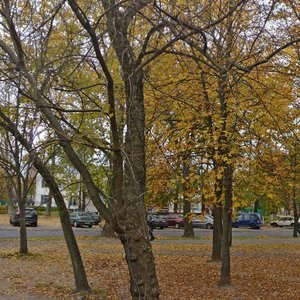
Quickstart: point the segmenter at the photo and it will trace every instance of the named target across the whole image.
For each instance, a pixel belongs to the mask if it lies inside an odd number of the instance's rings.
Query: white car
[[[294,224],[294,217],[290,216],[283,216],[285,217],[281,217],[277,220],[272,221],[270,222],[271,226],[276,227],[292,227]]]

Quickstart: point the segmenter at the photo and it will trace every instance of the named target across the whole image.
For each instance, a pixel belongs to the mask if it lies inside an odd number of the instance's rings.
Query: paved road
[[[273,228],[265,226],[258,230],[255,230],[243,228],[233,228],[233,238],[239,238],[246,237],[244,238],[259,237],[292,237],[292,228]],[[59,237],[63,235],[61,228],[53,228],[45,226],[41,226],[37,227],[27,227],[27,234],[29,238],[40,237]],[[183,234],[183,229],[166,228],[162,230],[156,228],[154,231],[155,236],[168,237],[174,238],[177,237],[181,237]],[[0,239],[7,238],[19,238],[19,227],[15,227],[8,225],[2,226],[0,228]],[[93,228],[73,228],[74,232],[76,236],[99,236],[101,232],[101,228],[98,226],[93,226]],[[196,228],[198,229],[194,229],[196,237],[212,237],[212,230],[204,229],[200,229]]]
[[[62,230],[58,228],[49,228],[45,226],[41,227],[27,227],[27,234],[28,238],[45,237],[58,237],[63,236]],[[99,226],[95,226],[92,228],[75,228],[73,229],[76,236],[99,236],[101,231],[100,230]],[[5,226],[5,227],[0,228],[0,239],[7,238],[18,238],[19,236],[19,227],[12,227],[14,226],[9,227]]]

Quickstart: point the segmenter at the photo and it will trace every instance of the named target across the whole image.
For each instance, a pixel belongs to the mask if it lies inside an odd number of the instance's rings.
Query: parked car
[[[179,214],[167,214],[169,215],[165,215],[165,219],[166,217],[168,227],[170,226],[172,227],[179,228],[184,226],[184,220],[183,215]]]
[[[213,229],[213,224],[214,220],[212,216],[210,215],[206,215],[204,216],[198,216],[192,219],[192,223],[194,228],[200,228]]]
[[[162,229],[168,227],[168,223],[165,217],[160,215],[150,215],[148,220],[148,224],[151,229],[158,228]]]
[[[94,224],[97,225],[101,222],[101,218],[99,213],[97,212],[87,212],[90,214],[94,221]]]
[[[70,214],[70,221],[72,226],[76,227],[87,226],[91,228],[93,226],[94,222],[94,220],[90,214],[91,213],[79,211],[75,211]]]
[[[249,227],[252,229],[259,229],[264,223],[263,219],[260,215],[259,213],[239,213],[237,217],[237,219],[232,222],[232,227]]]
[[[294,224],[294,217],[290,216],[283,216],[276,220],[271,221],[270,224],[271,226],[276,227],[292,227]]]
[[[38,215],[35,209],[33,208],[28,208],[30,207],[26,208],[25,209],[25,221],[26,225],[32,226],[36,227],[38,223]],[[10,216],[10,220],[9,221],[11,225],[16,226],[20,226],[20,213],[21,212],[17,211]]]

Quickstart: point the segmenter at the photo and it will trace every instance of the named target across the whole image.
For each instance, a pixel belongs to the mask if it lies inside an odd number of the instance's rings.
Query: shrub
[[[0,214],[7,214],[8,213],[8,209],[7,205],[1,205],[0,208]]]

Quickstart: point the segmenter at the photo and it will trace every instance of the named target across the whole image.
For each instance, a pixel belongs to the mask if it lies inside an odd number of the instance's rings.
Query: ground
[[[197,300],[231,299],[235,300],[262,299],[290,299],[299,299],[300,279],[299,275],[300,265],[300,240],[291,238],[273,238],[258,236],[257,238],[234,240],[231,252],[232,285],[228,287],[219,287],[220,263],[211,263],[210,258],[212,241],[208,238],[200,238],[196,240],[157,238],[152,244],[160,287],[162,300],[172,300],[176,299]],[[71,266],[64,240],[60,238],[29,239],[29,245],[30,255],[24,257],[17,254],[19,244],[18,239],[0,240],[0,264],[1,268],[0,289],[0,300],[12,299],[21,300],[90,299],[129,300],[127,267],[125,262],[123,249],[117,239],[82,237],[78,239],[92,293],[86,296],[74,293],[74,283]],[[40,222],[46,223],[50,226],[59,226],[58,220],[54,218],[40,218]],[[7,218],[0,215],[0,226],[7,223]]]

